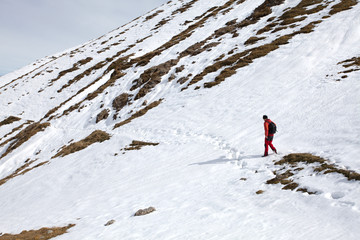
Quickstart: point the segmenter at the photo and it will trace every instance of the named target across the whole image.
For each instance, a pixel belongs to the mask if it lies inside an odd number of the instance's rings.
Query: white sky
[[[38,59],[64,50],[73,47],[100,36],[112,30],[129,22],[139,16],[169,1],[167,0],[63,0],[58,1],[54,0],[0,0],[0,76],[11,72],[33,62]]]

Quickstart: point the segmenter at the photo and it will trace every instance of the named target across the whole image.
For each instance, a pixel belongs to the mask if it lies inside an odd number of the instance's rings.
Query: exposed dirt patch
[[[0,236],[0,240],[46,240],[51,239],[64,234],[71,228],[75,226],[74,224],[69,224],[68,226],[64,227],[40,228],[42,229],[36,230],[23,231],[19,234],[5,234]]]
[[[0,127],[2,126],[11,124],[17,121],[19,121],[22,119],[14,116],[9,116],[9,117],[0,122]]]
[[[15,136],[7,141],[7,142],[11,142],[7,149],[2,155],[0,158],[0,159],[4,157],[20,146],[24,143],[28,141],[31,137],[37,134],[38,132],[43,131],[49,126],[50,126],[50,123],[47,122],[43,123],[37,122],[30,125],[20,132]]]
[[[153,102],[144,108],[138,111],[130,117],[127,119],[119,123],[115,124],[114,128],[112,129],[115,129],[119,127],[129,123],[133,120],[144,115],[151,109],[156,107],[161,103],[163,99],[160,99],[160,100]]]
[[[89,135],[89,136],[84,139],[74,143],[71,143],[70,145],[62,147],[58,152],[57,154],[52,157],[52,159],[58,157],[63,157],[70,154],[80,151],[95,143],[99,142],[100,143],[102,142],[110,139],[110,135],[107,133],[103,131],[99,130],[96,130]]]

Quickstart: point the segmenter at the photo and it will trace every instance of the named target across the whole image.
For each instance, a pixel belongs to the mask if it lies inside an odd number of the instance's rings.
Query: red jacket
[[[275,134],[269,134],[269,125],[272,121],[270,119],[266,119],[264,122],[265,137],[272,136]]]

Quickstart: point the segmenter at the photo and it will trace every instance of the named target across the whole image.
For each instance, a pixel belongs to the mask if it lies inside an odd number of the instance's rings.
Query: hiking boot
[[[272,150],[276,153],[274,154],[277,154],[277,150],[276,149]]]
[[[265,154],[261,157],[267,157],[268,155],[269,154]]]

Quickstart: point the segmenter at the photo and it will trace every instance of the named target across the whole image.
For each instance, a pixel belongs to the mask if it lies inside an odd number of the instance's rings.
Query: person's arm
[[[269,137],[268,136],[269,128],[269,123],[265,121],[264,124],[265,134],[265,138]]]

